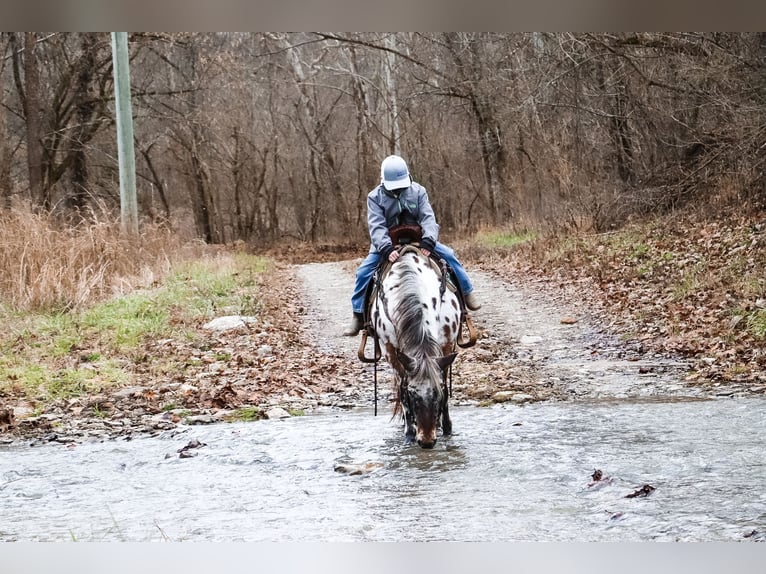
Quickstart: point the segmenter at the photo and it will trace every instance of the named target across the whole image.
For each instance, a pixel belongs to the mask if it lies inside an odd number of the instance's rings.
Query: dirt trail
[[[484,307],[471,316],[481,334],[475,348],[460,351],[454,374],[454,401],[512,400],[518,402],[552,399],[614,399],[668,396],[697,396],[701,391],[684,385],[683,379],[687,366],[681,362],[646,355],[601,332],[598,327],[576,311],[581,305],[568,305],[547,293],[519,284],[503,280],[486,272],[471,270],[471,276]],[[344,355],[355,362],[359,339],[344,337],[340,334],[350,318],[350,299],[357,261],[306,264],[297,266],[297,274],[301,278],[307,308],[305,320],[309,331],[314,334],[314,345],[322,352]],[[370,368],[359,363],[360,384],[372,386]]]

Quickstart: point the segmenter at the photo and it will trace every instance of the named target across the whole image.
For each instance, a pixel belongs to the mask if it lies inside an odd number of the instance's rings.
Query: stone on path
[[[247,325],[256,321],[256,318],[251,316],[243,316],[236,315],[232,316],[224,316],[216,318],[207,323],[202,328],[215,331],[226,331],[236,329],[247,326]]]

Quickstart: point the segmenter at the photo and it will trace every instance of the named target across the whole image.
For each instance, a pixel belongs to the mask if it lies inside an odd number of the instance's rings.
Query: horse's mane
[[[399,349],[416,360],[419,369],[425,363],[432,363],[428,361],[421,361],[424,357],[435,358],[441,357],[441,348],[425,326],[424,306],[426,302],[421,299],[422,288],[420,282],[422,274],[418,269],[413,257],[402,257],[399,272],[399,299],[397,307],[393,310],[392,317],[396,330]],[[427,268],[428,263],[424,263]]]
[[[425,324],[426,319],[425,314],[427,303],[422,296],[424,290],[421,284],[423,277],[422,269],[419,270],[415,257],[420,257],[415,253],[404,253],[400,259],[394,264],[398,277],[396,304],[395,308],[389,310],[396,334],[398,350],[404,353],[412,359],[415,369],[408,374],[412,377],[438,382],[442,377],[435,359],[442,356],[442,349]],[[395,404],[393,416],[403,414],[399,386],[402,381],[396,378]],[[441,384],[435,384],[436,396],[441,397],[443,390]],[[428,262],[423,263],[428,268]]]

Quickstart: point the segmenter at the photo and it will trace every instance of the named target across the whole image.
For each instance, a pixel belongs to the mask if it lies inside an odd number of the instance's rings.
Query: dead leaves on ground
[[[539,240],[494,257],[471,263],[503,276],[522,277],[556,287],[573,302],[582,301],[583,313],[597,317],[606,330],[622,334],[640,343],[643,350],[684,357],[692,361],[694,371],[690,376],[690,382],[745,382],[752,391],[766,391],[766,277],[766,227],[760,221],[763,215],[749,218],[741,217],[715,220],[668,218],[648,224],[630,226],[615,233]]]

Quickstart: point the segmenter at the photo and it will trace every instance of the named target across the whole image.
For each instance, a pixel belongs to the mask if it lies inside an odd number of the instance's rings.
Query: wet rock
[[[202,442],[197,439],[191,439],[186,445],[176,452],[181,453],[193,449],[201,448],[202,447],[207,446],[207,444]]]
[[[276,419],[291,418],[291,414],[284,409],[280,407],[273,407],[268,409],[265,414],[267,419]]]
[[[652,493],[656,488],[648,484],[646,484],[634,492],[625,496],[625,498],[646,497]]]
[[[521,393],[513,391],[500,391],[493,394],[491,398],[495,402],[501,403],[504,402],[512,402],[517,404],[521,404],[536,400],[533,396],[525,393]]]
[[[203,443],[196,439],[191,439],[185,446],[180,449],[176,451],[181,459],[190,458],[194,457],[197,453],[192,451],[202,447],[207,446],[206,443]],[[170,455],[166,455],[165,458],[170,458]]]
[[[47,429],[52,427],[53,423],[59,420],[61,416],[50,414],[45,414],[35,417],[29,417],[18,422],[18,426],[27,429]]]
[[[4,432],[15,426],[15,415],[13,409],[7,409],[3,408],[5,409],[0,409],[0,432]]]
[[[184,422],[189,425],[207,424],[211,424],[216,422],[215,416],[207,414],[201,415],[195,415],[189,416],[184,419]]]
[[[591,477],[593,481],[588,484],[588,489],[597,490],[607,485],[612,484],[613,480],[611,477],[604,475],[603,471],[599,469],[595,469]]]
[[[493,394],[491,398],[494,402],[500,403],[510,401],[513,395],[516,394],[514,391],[500,391]]]
[[[51,433],[43,437],[43,440],[49,442],[56,442],[62,444],[66,444],[73,443],[77,440],[73,436],[61,435],[57,433]]]
[[[560,323],[568,325],[577,323],[578,319],[575,317],[570,316],[566,316],[561,318]]]
[[[352,463],[346,464],[337,464],[334,468],[335,472],[347,474],[351,476],[368,474],[378,469],[383,467],[383,464],[379,462],[368,462],[357,464]]]

